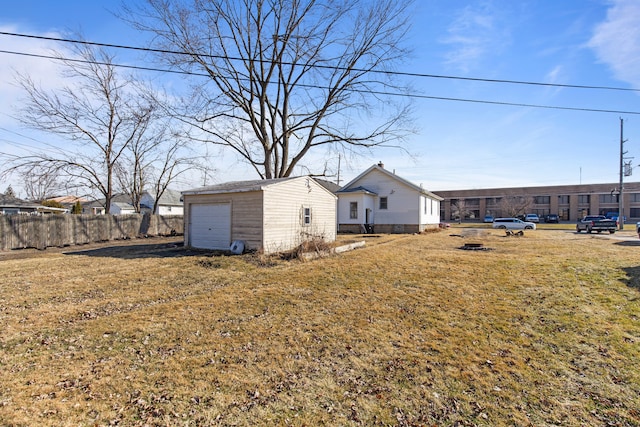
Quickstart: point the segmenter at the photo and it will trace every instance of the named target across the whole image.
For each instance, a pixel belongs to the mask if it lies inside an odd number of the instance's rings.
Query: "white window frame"
[[[349,205],[350,219],[358,219],[358,202],[356,201],[351,201]]]
[[[302,225],[306,227],[311,226],[312,222],[312,211],[311,207],[305,206],[303,206],[302,211]]]

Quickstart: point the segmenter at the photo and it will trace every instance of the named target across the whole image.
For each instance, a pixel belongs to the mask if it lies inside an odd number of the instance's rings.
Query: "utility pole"
[[[623,150],[624,142],[626,142],[623,138],[623,120],[624,119],[620,118],[620,161],[619,192],[619,198],[618,205],[619,203],[618,214],[619,230],[624,230],[624,201],[623,203],[624,185],[623,179],[624,173],[624,154],[627,153]]]

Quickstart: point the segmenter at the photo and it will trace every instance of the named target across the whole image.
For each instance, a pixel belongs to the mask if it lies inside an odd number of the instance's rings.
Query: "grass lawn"
[[[49,250],[20,256],[0,256],[0,425],[7,426],[223,426],[358,426],[477,426],[640,426],[640,241],[576,233],[566,230],[527,231],[523,237],[506,237],[503,231],[452,226],[449,230],[419,235],[346,236],[367,242],[364,248],[311,261],[287,260],[250,255],[220,256],[142,241],[127,248]],[[481,243],[486,250],[460,250],[467,243]]]

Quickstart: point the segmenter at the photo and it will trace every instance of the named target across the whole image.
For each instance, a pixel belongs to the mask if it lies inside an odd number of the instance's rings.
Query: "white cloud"
[[[5,126],[15,124],[15,120],[10,117],[18,112],[20,99],[24,96],[22,90],[16,83],[16,74],[29,75],[37,83],[46,89],[62,86],[62,78],[59,73],[59,68],[55,61],[43,58],[28,56],[28,54],[50,56],[54,49],[62,50],[59,45],[52,41],[41,40],[4,35],[0,35],[0,43],[4,51],[13,52],[17,54],[5,53],[0,53],[0,125]],[[16,26],[0,26],[0,31],[14,33],[24,32]],[[57,38],[58,34],[49,33],[41,35]]]
[[[635,87],[640,87],[640,3],[636,0],[613,0],[608,10],[606,19],[595,28],[594,33],[588,44],[595,52],[599,60],[609,66],[617,79],[628,83]]]
[[[505,32],[508,32],[508,27],[502,24],[501,14],[489,3],[484,3],[480,6],[468,6],[462,9],[447,30],[448,35],[439,41],[444,44],[449,45],[453,48],[446,56],[444,63],[463,72],[468,72],[482,61],[486,56],[494,54],[501,50],[506,41]]]

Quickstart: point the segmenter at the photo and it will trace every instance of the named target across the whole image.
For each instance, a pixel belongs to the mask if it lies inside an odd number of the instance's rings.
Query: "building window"
[[[311,225],[311,208],[309,207],[304,207],[303,210],[303,224],[304,226],[308,226]]]
[[[379,209],[384,210],[388,209],[388,198],[386,197],[380,197]]]
[[[558,203],[561,205],[567,205],[570,203],[568,195],[561,195],[559,196],[558,197]]]
[[[550,204],[550,196],[535,196],[534,199],[534,203],[537,204]]]
[[[600,194],[599,197],[599,201],[601,204],[606,203],[618,203],[618,194]]]
[[[578,204],[582,204],[586,205],[590,204],[590,195],[578,195]]]
[[[358,203],[356,202],[350,202],[350,219],[357,219],[358,217]]]
[[[632,193],[628,196],[630,196],[630,201],[631,203],[635,203],[640,202],[640,193]]]
[[[640,216],[640,208],[630,208],[630,217],[635,218],[639,218]]]

